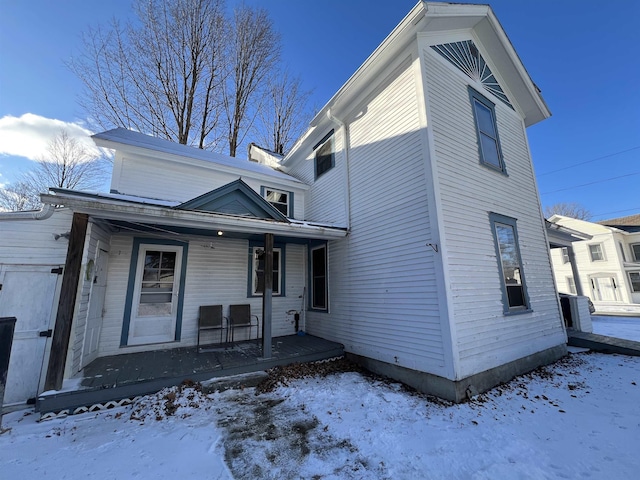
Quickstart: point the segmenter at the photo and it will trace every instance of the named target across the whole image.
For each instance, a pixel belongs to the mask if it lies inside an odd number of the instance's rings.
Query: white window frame
[[[569,263],[570,261],[569,251],[569,247],[562,247],[561,250],[561,252],[563,264]]]
[[[634,263],[635,262],[640,262],[640,243],[634,243],[629,245],[633,258]],[[636,247],[638,250],[638,254],[636,254]]]
[[[640,271],[635,272],[635,271],[631,272],[627,272],[628,274],[630,288],[632,292],[636,293],[640,293],[640,286],[636,289],[634,286],[634,281],[632,275],[638,275],[638,279],[637,283],[639,283],[640,284]]]
[[[566,282],[568,289],[568,293],[575,294],[573,295],[577,294],[577,291],[575,283],[573,276],[567,276],[566,278]]]
[[[252,296],[262,296],[263,292],[258,292],[257,289],[258,284],[257,279],[257,264],[259,252],[264,251],[264,247],[258,246],[254,246],[251,251],[252,255],[251,268],[251,289],[250,291]],[[277,254],[278,261],[274,263],[273,267],[274,269],[274,273],[277,272],[278,276],[277,286],[274,282],[272,294],[274,296],[283,296],[283,285],[282,256],[282,248],[278,247],[274,247],[273,250]]]
[[[287,191],[276,189],[274,188],[264,187],[264,199],[268,202],[281,213],[287,217],[292,217],[293,212],[291,212],[291,197],[292,193]],[[268,199],[270,191],[279,194],[286,195],[287,200],[285,203],[273,201]],[[279,205],[284,205],[286,209],[286,212],[282,212],[278,206]]]
[[[605,261],[606,259],[604,249],[604,247],[602,243],[597,243],[593,244],[588,244],[588,249],[590,257],[591,262],[596,262]],[[600,252],[599,253],[601,258],[597,259],[594,259],[594,255],[592,249],[592,247],[599,247]]]

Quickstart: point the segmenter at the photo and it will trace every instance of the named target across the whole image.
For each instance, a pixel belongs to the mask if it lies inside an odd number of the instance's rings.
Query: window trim
[[[640,285],[640,271],[631,271],[627,272],[627,277],[628,275],[630,289],[632,293],[640,293],[640,287],[636,290],[634,287],[634,282],[632,278],[632,274],[637,274],[638,276],[638,282]]]
[[[497,124],[497,118],[495,108],[495,104],[489,100],[483,95],[469,85],[468,89],[472,110],[477,141],[480,164],[493,170],[508,176],[504,160]],[[490,111],[495,134],[495,138],[480,130],[478,115],[476,108],[476,102],[482,105]],[[485,160],[482,147],[482,135],[485,135],[495,141],[497,150],[498,158],[500,165],[498,166]]]
[[[524,269],[519,244],[519,239],[516,219],[498,213],[490,212],[489,219],[494,241],[494,245],[498,267],[500,286],[502,294],[503,312],[505,316],[532,312],[531,304],[529,298]],[[523,292],[523,297],[525,305],[521,306],[510,307],[508,297],[503,268],[502,257],[496,229],[497,224],[507,225],[513,228],[516,253],[519,264],[521,281]]]
[[[163,246],[172,248],[181,247],[182,251],[182,255],[180,269],[180,277],[178,287],[178,299],[176,307],[176,320],[174,341],[179,342],[181,338],[182,319],[186,279],[186,275],[189,243],[185,242],[154,238],[134,237],[132,246],[126,295],[125,298],[125,307],[123,317],[123,323],[121,332],[120,347],[129,346],[129,332],[131,321],[131,316],[134,304],[134,295],[137,286],[136,284],[140,253],[149,247],[161,250]]]
[[[260,186],[260,195],[269,203],[275,208],[279,211],[277,207],[271,202],[267,198],[269,190],[271,191],[287,195],[287,213],[284,215],[289,218],[293,218],[294,212],[294,193],[292,192],[277,188],[265,186]]]
[[[561,248],[561,253],[563,265],[564,264],[570,263],[569,249],[570,248],[565,246]]]
[[[602,262],[606,261],[605,251],[604,248],[603,243],[593,243],[587,245],[589,255],[591,262]],[[600,254],[602,258],[598,259],[597,260],[593,258],[593,253],[590,248],[594,246],[598,246],[600,249]]]
[[[334,139],[333,141],[334,133],[334,129],[332,129],[313,147],[314,155],[314,181],[316,181],[322,176],[326,173],[332,170],[335,166],[335,158]],[[329,168],[319,173],[318,172],[318,152],[329,142],[331,152],[330,156],[331,160]]]
[[[565,280],[568,288],[568,293],[576,295],[577,293],[576,285],[573,276],[566,276]]]
[[[254,257],[255,259],[254,253],[256,249],[264,249],[264,241],[249,241],[248,258],[247,293],[247,298],[258,298],[263,296],[263,293],[258,293],[254,292],[255,278]],[[286,288],[285,277],[285,268],[286,262],[285,245],[279,243],[274,245],[274,251],[279,251],[279,293],[272,292],[273,297],[285,297]]]
[[[328,246],[327,242],[309,244],[308,254],[309,258],[308,268],[309,274],[309,293],[308,306],[309,310],[321,312],[329,312],[329,271]],[[324,257],[325,265],[325,273],[324,277],[325,291],[325,308],[314,306],[315,297],[314,296],[314,279],[315,277],[313,269],[313,252],[322,249],[325,253]]]
[[[631,243],[633,244],[629,244],[629,247],[633,256],[633,261],[636,262],[640,262],[640,243]],[[639,254],[637,255],[636,256],[636,251],[634,247],[638,247],[639,251],[638,249]]]

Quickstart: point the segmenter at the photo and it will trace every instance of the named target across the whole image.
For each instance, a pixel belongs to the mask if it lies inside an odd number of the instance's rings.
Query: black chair
[[[231,342],[234,342],[234,333],[237,328],[249,329],[249,339],[251,339],[252,328],[255,326],[256,330],[256,339],[259,338],[259,320],[257,316],[251,314],[251,308],[250,304],[243,304],[239,305],[230,305],[229,324],[231,338]]]
[[[225,340],[228,335],[228,319],[223,316],[223,309],[222,305],[211,305],[207,306],[199,306],[198,329],[198,338],[197,342],[198,352],[200,351],[200,340],[202,331],[207,331],[220,330],[220,343],[222,343],[223,331],[227,330],[227,335],[225,335]]]

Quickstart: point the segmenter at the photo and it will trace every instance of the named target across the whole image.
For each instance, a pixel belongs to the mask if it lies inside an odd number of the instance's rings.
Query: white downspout
[[[351,221],[351,200],[350,177],[349,149],[350,141],[349,129],[347,125],[332,114],[331,109],[327,109],[327,117],[342,128],[344,132],[344,147],[346,178],[346,185],[347,215],[347,231],[350,231]]]
[[[45,204],[40,211],[14,212],[0,212],[0,220],[43,220],[47,219],[51,217],[55,211],[55,206],[49,204]]]

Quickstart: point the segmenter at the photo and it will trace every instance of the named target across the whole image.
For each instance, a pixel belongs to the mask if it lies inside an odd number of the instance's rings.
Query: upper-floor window
[[[622,242],[618,242],[619,247],[623,262],[627,262],[626,254],[624,248],[623,244]]]
[[[515,313],[529,310],[528,299],[518,242],[517,228],[515,219],[491,212],[490,217],[494,238],[499,270],[500,271],[504,310],[505,313]]]
[[[497,170],[501,172],[506,173],[498,134],[495,113],[495,105],[490,101],[470,87],[469,89],[470,98],[473,108],[477,137],[480,159],[481,163]]]
[[[562,260],[564,264],[569,263],[570,261],[569,252],[568,247],[562,247],[561,252],[562,250]]]
[[[640,243],[636,243],[638,244],[631,244],[630,246],[633,256],[634,261],[636,262],[640,262]]]
[[[604,255],[602,244],[592,244],[588,246],[591,259],[591,261],[595,262],[596,261],[603,261],[605,260]]]
[[[578,293],[577,292],[574,279],[572,276],[567,276],[566,279],[567,286],[569,291],[569,293],[574,294]]]
[[[334,142],[333,137],[334,130],[331,130],[319,143],[314,146],[315,153],[314,166],[314,172],[315,180],[335,166]]]
[[[631,285],[631,288],[633,292],[640,292],[640,272],[630,272],[628,273]]]
[[[290,218],[293,214],[292,209],[293,197],[293,193],[274,189],[263,187],[262,192],[263,197],[273,206],[285,216]]]

